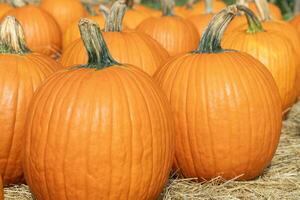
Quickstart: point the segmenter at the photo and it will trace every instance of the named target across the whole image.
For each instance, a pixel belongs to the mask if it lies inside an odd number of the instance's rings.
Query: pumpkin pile
[[[98,199],[158,199],[172,170],[186,178],[194,178],[201,183],[219,176],[224,179],[251,180],[261,175],[270,164],[279,143],[282,120],[300,94],[300,36],[295,27],[298,23],[296,19],[290,24],[281,20],[281,14],[274,5],[264,0],[258,0],[254,2],[240,1],[235,5],[226,6],[222,0],[190,1],[186,6],[178,7],[173,0],[161,0],[161,12],[135,3],[131,0],[118,0],[108,7],[86,3],[82,4],[79,0],[41,0],[40,4],[34,5],[24,0],[13,0],[8,4],[0,4],[0,111],[0,200],[4,199],[2,187],[11,184],[27,183],[37,200]]]

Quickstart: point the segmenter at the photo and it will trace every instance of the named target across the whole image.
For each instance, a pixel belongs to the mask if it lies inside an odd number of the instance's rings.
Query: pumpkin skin
[[[172,115],[166,98],[158,87],[149,76],[133,66],[120,64],[115,64],[98,69],[84,67],[75,69],[63,70],[52,76],[37,92],[32,102],[28,117],[27,136],[25,143],[25,163],[26,179],[37,199],[49,200],[86,199],[92,200],[105,199],[154,199],[158,197],[168,177],[173,159],[173,128]],[[55,162],[48,162],[54,158]]]
[[[152,17],[151,16],[149,13],[140,11],[133,8],[132,9],[128,9],[126,12],[123,20],[124,24],[126,24],[129,29],[136,29],[136,28],[140,23],[148,18]]]
[[[88,15],[82,4],[81,4],[79,0],[42,0],[40,6],[42,8],[52,15],[55,19],[59,25],[59,26],[63,34],[68,27],[68,26],[72,24],[74,21],[78,21],[81,17],[84,17]]]
[[[9,11],[13,9],[13,7],[8,4],[4,3],[0,3],[0,18],[1,18]]]
[[[200,37],[197,30],[191,22],[187,20],[180,17],[174,16],[163,16],[159,18],[149,18],[144,21],[137,27],[137,31],[143,32],[149,35],[161,44],[168,52],[172,56],[185,52],[191,51],[197,47],[197,43]]]
[[[1,42],[10,47],[5,50],[1,48],[0,59],[0,114],[0,172],[2,179],[4,185],[19,183],[23,180],[22,158],[23,148],[23,142],[25,134],[25,127],[28,109],[29,104],[34,93],[46,78],[57,70],[61,68],[61,65],[47,56],[42,54],[30,52],[25,45],[22,31],[20,26],[14,17],[9,16],[4,19],[1,25]],[[18,41],[15,43],[10,41]]]
[[[133,9],[137,10],[138,11],[145,12],[149,14],[153,17],[157,17],[161,16],[161,12],[158,10],[147,7],[140,4],[134,4]]]
[[[261,174],[271,161],[279,141],[281,125],[281,103],[278,89],[270,73],[263,64],[248,54],[241,52],[224,50],[220,48],[221,38],[226,27],[238,10],[239,6],[234,5],[226,8],[216,15],[203,34],[199,47],[196,51],[178,56],[172,59],[155,74],[155,79],[164,91],[171,105],[174,115],[176,140],[175,155],[175,164],[185,178],[197,177],[199,181],[212,179],[218,176],[228,180],[243,174],[237,180],[247,180],[252,179]]]
[[[58,25],[53,17],[49,14],[43,10],[35,6],[31,5],[27,5],[27,6],[16,8],[6,13],[6,16],[10,15],[11,16],[15,16],[22,26],[24,30],[25,34],[26,41],[28,46],[32,51],[42,53],[50,56],[60,52],[61,46],[61,32]]]
[[[136,32],[126,31],[124,32],[104,32],[102,33],[105,40],[112,55],[115,59],[121,63],[128,63],[137,66],[144,71],[150,75],[153,75],[158,68],[168,60],[169,56],[168,52],[149,36],[145,34]],[[87,62],[88,58],[87,53],[84,47],[82,40],[79,39],[70,44],[63,53],[60,61],[62,65],[66,67],[83,64]]]
[[[189,10],[189,14],[192,15],[197,15],[206,13],[206,5],[205,1],[201,1],[197,3],[192,7],[193,8]],[[215,13],[219,12],[221,10],[226,7],[226,5],[223,1],[215,0],[212,3],[212,12]]]
[[[299,35],[300,35],[300,15],[299,14],[297,15],[288,22],[293,25],[296,29],[297,30]]]
[[[212,14],[203,14],[201,15],[194,15],[187,18],[189,21],[193,23],[197,30],[201,38],[202,34],[209,23],[214,15]]]
[[[295,99],[295,87],[297,64],[296,58],[296,54],[289,40],[276,32],[277,31],[268,30],[264,32],[253,33],[247,34],[246,30],[248,25],[245,25],[244,27],[225,35],[223,40],[223,44],[224,48],[234,49],[248,53],[254,57],[262,62],[269,70],[272,74],[279,89],[280,94],[282,102],[282,107],[283,111],[287,110],[293,103]]]
[[[63,35],[63,45],[62,43],[63,50],[67,48],[67,46],[71,44],[74,41],[80,38],[80,34],[78,26],[78,23],[79,22],[75,21],[67,28]],[[104,27],[105,25],[105,18],[101,15],[97,16],[91,16],[87,17],[87,18],[92,20],[96,22],[101,26],[99,27]]]
[[[268,3],[270,12],[272,18],[280,20],[282,19],[282,16],[281,11],[279,7],[272,3]],[[259,15],[259,13],[256,6],[254,2],[249,2],[248,5],[251,10],[257,15]]]

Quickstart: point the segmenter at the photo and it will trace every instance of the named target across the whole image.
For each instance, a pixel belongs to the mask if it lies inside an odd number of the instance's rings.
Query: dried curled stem
[[[122,31],[122,24],[123,18],[125,14],[126,10],[126,4],[125,0],[117,0],[112,6],[107,18],[106,17],[105,32],[118,32]]]

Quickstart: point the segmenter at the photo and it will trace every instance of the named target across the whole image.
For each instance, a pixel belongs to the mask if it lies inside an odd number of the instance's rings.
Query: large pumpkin
[[[183,18],[176,16],[174,16],[172,11],[174,4],[173,0],[163,0],[162,2],[163,16],[159,17],[153,17],[145,20],[137,27],[137,31],[143,32],[149,35],[161,44],[169,53],[172,56],[195,49],[197,45],[197,41],[199,40],[199,35],[194,25],[189,21]]]
[[[87,13],[84,7],[81,3],[80,0],[42,0],[40,6],[54,17],[58,23],[63,34],[68,27],[68,26],[72,24],[74,21],[78,21],[81,17],[83,17],[87,16]]]
[[[1,18],[9,11],[13,9],[13,7],[6,3],[0,3],[0,18]]]
[[[295,85],[297,69],[298,65],[297,58],[297,54],[292,44],[289,39],[283,36],[278,30],[266,29],[262,28],[265,24],[262,25],[254,14],[251,10],[247,9],[246,12],[248,19],[250,25],[246,24],[244,27],[240,27],[239,30],[233,31],[229,34],[226,34],[223,41],[223,46],[226,48],[234,49],[249,53],[251,55],[261,61],[269,69],[272,74],[279,89],[282,101],[282,107],[284,111],[290,108],[293,104],[295,100],[296,96]]]
[[[90,200],[109,199],[156,199],[161,192],[168,178],[173,159],[174,146],[172,115],[166,98],[158,87],[149,76],[135,67],[118,63],[110,56],[98,26],[84,19],[80,23],[82,35],[89,55],[89,63],[61,71],[52,76],[37,92],[32,102],[28,117],[27,135],[25,143],[25,173],[27,182],[37,199],[48,200],[86,199]]]
[[[35,91],[47,77],[55,71],[61,68],[59,64],[45,55],[37,53],[32,53],[26,46],[24,42],[24,38],[21,26],[17,22],[14,17],[7,16],[1,24],[0,33],[0,43],[2,44],[0,52],[0,104],[0,160],[0,178],[4,185],[19,183],[23,178],[22,162],[23,144],[25,123],[28,110],[29,103]]]
[[[80,38],[80,34],[78,26],[78,21],[74,21],[66,30],[63,35],[63,39],[62,37],[63,42],[62,44],[63,50],[67,48],[71,43]],[[103,15],[99,15],[97,16],[93,16],[87,17],[87,18],[92,20],[98,23],[100,27],[104,27],[105,23],[105,18]]]
[[[220,176],[227,180],[238,176],[238,180],[247,180],[252,179],[261,174],[265,168],[269,165],[277,147],[279,141],[281,126],[281,103],[279,93],[271,74],[262,63],[245,53],[231,50],[223,50],[220,45],[222,35],[227,25],[237,13],[237,6],[229,6],[215,16],[203,35],[198,50],[181,55],[171,60],[155,74],[155,78],[166,94],[173,109],[175,124],[176,140],[175,157],[175,165],[186,178],[198,177],[199,181],[208,180]]]
[[[169,56],[167,51],[157,42],[149,36],[143,33],[132,31],[122,31],[122,16],[125,12],[126,6],[121,0],[118,0],[113,6],[107,20],[105,31],[103,34],[105,40],[113,56],[118,62],[131,64],[139,67],[150,75],[153,75],[156,70],[167,60]],[[88,59],[88,55],[80,38],[79,40],[73,42],[63,53],[61,59],[61,63],[66,67],[86,63]]]
[[[57,23],[53,17],[45,11],[33,5],[27,5],[13,9],[6,13],[6,17],[8,15],[15,16],[21,24],[24,30],[27,44],[29,48],[35,52],[39,52],[48,55],[54,55],[60,52],[61,46],[61,32],[59,27]]]

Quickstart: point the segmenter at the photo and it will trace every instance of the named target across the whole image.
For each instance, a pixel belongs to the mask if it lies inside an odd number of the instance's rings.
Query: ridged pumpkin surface
[[[213,14],[203,14],[201,15],[194,15],[187,18],[187,19],[193,23],[197,30],[201,38],[203,32],[211,20],[213,16]]]
[[[80,34],[78,26],[78,22],[76,21],[75,21],[67,28],[63,35],[63,43],[62,45],[63,49],[66,49],[68,45],[69,45],[74,41],[80,38]],[[87,17],[87,18],[92,20],[99,24],[99,25],[102,29],[105,25],[105,20],[102,14],[98,16],[93,16]]]
[[[118,61],[122,63],[126,63],[131,64],[137,66],[141,69],[146,72],[150,75],[153,75],[158,68],[169,58],[169,54],[165,49],[149,36],[145,34],[141,33],[133,32],[128,32],[103,32],[104,38],[113,57]],[[63,66],[67,67],[87,63],[88,57],[81,38],[71,44],[63,53],[60,61]]]
[[[223,47],[228,49],[232,49],[242,51],[250,54],[255,58],[259,60],[269,69],[272,74],[279,89],[281,97],[282,103],[282,108],[284,112],[287,109],[294,103],[296,94],[295,90],[295,86],[297,66],[296,54],[290,41],[286,38],[276,32],[271,30],[252,34],[247,32],[247,24],[243,29],[237,30],[225,35],[223,42]]]
[[[240,179],[251,179],[261,174],[264,168],[268,166],[275,152],[279,140],[281,124],[281,108],[280,99],[275,83],[267,69],[259,62],[245,53],[233,52],[216,53],[186,54],[170,61],[154,76],[165,92],[172,106],[174,113],[176,137],[176,165],[185,177],[196,177],[207,180],[219,176],[228,179],[244,174]]]
[[[83,17],[87,16],[87,13],[83,6],[79,0],[42,0],[40,6],[54,17],[58,23],[63,34],[70,24],[71,25],[74,21],[78,21],[81,17]]]
[[[149,18],[144,21],[137,27],[137,31],[143,32],[149,35],[161,44],[169,53],[172,56],[185,52],[191,51],[195,49],[200,38],[197,30],[193,24],[189,21],[180,17],[172,16],[163,16],[159,18]]]
[[[28,117],[27,135],[25,150],[25,167],[27,180],[33,192],[38,199],[48,200],[87,199],[91,200],[108,199],[153,199],[157,198],[167,178],[173,159],[173,126],[170,112],[166,98],[146,74],[131,66],[115,65],[101,70],[87,69],[64,70],[57,73],[49,79],[37,92],[32,102]]]
[[[13,7],[8,4],[4,3],[0,3],[0,18],[1,18],[9,11],[13,9]]]
[[[26,41],[29,47],[32,51],[37,52],[43,53],[47,55],[52,55],[60,51],[61,47],[61,32],[59,27],[57,23],[53,17],[49,14],[43,10],[35,6],[31,5],[27,5],[27,6],[16,8],[6,13],[6,16],[10,15],[16,17],[21,24],[24,30],[25,34]]]
[[[60,68],[60,65],[53,60],[42,54],[31,53],[29,54],[20,55],[14,54],[0,54],[0,135],[0,173],[2,176],[4,185],[21,182],[23,176],[22,163],[22,155],[25,123],[27,118],[28,107],[34,92],[42,83],[47,77]]]

